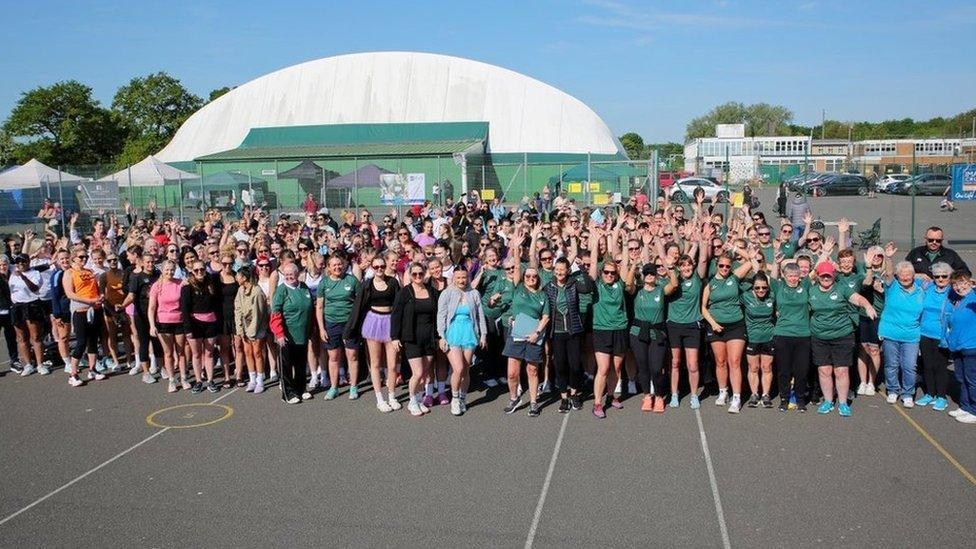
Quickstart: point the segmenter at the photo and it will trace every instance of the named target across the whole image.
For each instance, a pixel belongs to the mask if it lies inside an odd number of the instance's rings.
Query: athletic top
[[[810,337],[810,321],[808,297],[810,288],[809,279],[801,279],[796,287],[791,287],[784,281],[773,278],[770,282],[771,290],[770,294],[775,302],[776,317],[773,335],[788,337]]]
[[[175,278],[168,281],[158,280],[152,285],[149,296],[157,298],[157,322],[170,324],[182,322],[182,317],[180,300],[181,294],[181,282]]]
[[[383,290],[378,290],[374,286],[369,305],[371,307],[392,307],[395,296],[395,290],[393,286],[394,285],[387,281],[387,287]]]
[[[669,297],[669,304],[667,318],[669,322],[684,324],[694,323],[702,320],[701,309],[702,282],[697,272],[694,272],[690,278],[684,279],[679,278],[677,290]]]
[[[32,282],[39,287],[41,282],[40,277],[40,273],[36,271],[24,271],[21,275],[11,274],[9,278],[9,284],[11,297],[11,301],[15,304],[22,303],[29,303],[39,299],[39,294],[31,290],[21,278],[22,275],[27,278]]]
[[[616,279],[612,284],[608,284],[601,279],[596,282],[596,297],[593,307],[593,330],[625,330],[628,325],[628,321],[624,298],[624,283]]]
[[[714,277],[708,282],[709,292],[709,301],[707,305],[708,309],[715,321],[721,324],[733,324],[743,320],[739,290],[739,279],[734,274],[724,278]]]
[[[359,285],[359,280],[351,275],[347,274],[336,281],[329,276],[323,276],[319,284],[316,294],[316,298],[322,298],[324,302],[323,315],[326,321],[332,323],[346,323],[349,319]]]
[[[71,278],[74,291],[81,298],[92,300],[97,299],[99,295],[95,273],[87,269],[76,269],[72,268],[68,272]],[[70,307],[70,312],[84,311],[90,307],[89,303],[73,300],[71,300]]]

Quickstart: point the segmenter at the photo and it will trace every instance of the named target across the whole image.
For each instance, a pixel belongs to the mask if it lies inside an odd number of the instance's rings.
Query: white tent
[[[61,182],[86,180],[86,178],[52,168],[35,159],[32,159],[25,164],[0,173],[0,190],[48,188]]]
[[[124,189],[130,185],[134,187],[154,187],[163,186],[167,180],[173,182],[180,180],[184,181],[198,179],[197,175],[190,172],[183,171],[173,167],[159,160],[154,156],[150,155],[138,163],[130,167],[99,179],[99,181],[117,181],[120,189]]]

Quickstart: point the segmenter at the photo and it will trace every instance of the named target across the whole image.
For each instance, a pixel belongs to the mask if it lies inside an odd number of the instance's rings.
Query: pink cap
[[[818,276],[826,275],[835,276],[836,270],[834,266],[831,262],[824,262],[819,264],[816,268],[816,272]]]

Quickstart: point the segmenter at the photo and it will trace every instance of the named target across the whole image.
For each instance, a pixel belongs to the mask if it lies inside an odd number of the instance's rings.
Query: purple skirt
[[[390,335],[391,327],[391,314],[387,313],[377,313],[373,311],[367,312],[362,325],[361,334],[364,339],[383,342],[387,342],[391,341]]]

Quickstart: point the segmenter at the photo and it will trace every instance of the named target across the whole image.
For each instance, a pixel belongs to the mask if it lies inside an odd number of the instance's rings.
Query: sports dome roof
[[[581,101],[549,85],[510,70],[462,58],[417,52],[377,52],[328,57],[288,67],[247,82],[201,108],[183,124],[169,144],[155,156],[166,162],[184,161],[237,147],[252,127],[363,123],[484,121],[489,123],[489,148],[492,153],[568,153],[623,154],[622,147],[602,119]]]

